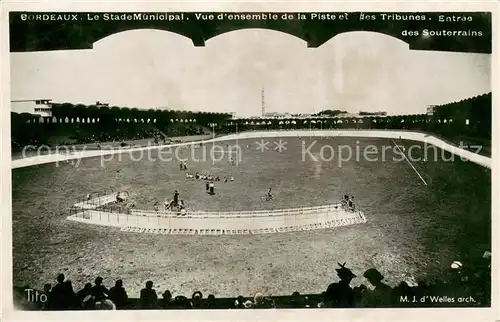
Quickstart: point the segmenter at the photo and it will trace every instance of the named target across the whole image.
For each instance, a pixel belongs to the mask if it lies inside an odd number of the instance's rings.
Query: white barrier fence
[[[251,217],[259,217],[299,215],[316,213],[322,211],[328,211],[328,212],[340,210],[341,208],[341,204],[336,204],[334,205],[318,206],[286,209],[264,210],[240,211],[231,211],[223,212],[225,211],[218,212],[212,211],[208,212],[202,211],[188,211],[181,215],[182,217],[189,218],[210,218],[214,217],[218,218]],[[147,216],[177,217],[181,214],[178,212],[168,211],[140,210],[133,209],[130,211],[130,215]]]
[[[113,213],[89,209],[82,209],[82,211],[68,217],[69,220],[92,224],[115,227],[119,227],[124,231],[154,233],[158,234],[211,235],[275,233],[330,228],[367,222],[363,212],[346,210],[337,205],[315,207],[261,211],[223,212],[189,213],[184,216],[169,214],[159,214],[149,211],[133,210],[131,214]]]
[[[91,200],[85,200],[74,205],[75,208],[86,209],[96,209],[96,208],[104,206],[111,203],[115,202],[117,197],[117,193],[112,193],[114,194],[105,195],[90,199]]]

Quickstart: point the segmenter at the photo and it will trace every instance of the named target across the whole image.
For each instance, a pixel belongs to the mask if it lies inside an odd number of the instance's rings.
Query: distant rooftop
[[[42,101],[49,102],[53,100],[51,99],[25,99],[23,100],[11,100],[11,103],[18,102],[31,102]]]

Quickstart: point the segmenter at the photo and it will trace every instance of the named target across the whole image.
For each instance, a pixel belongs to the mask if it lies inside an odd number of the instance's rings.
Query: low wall
[[[432,145],[461,157],[484,167],[491,168],[491,158],[462,149],[430,134],[419,132],[391,130],[302,130],[291,130],[289,131],[265,131],[245,132],[236,134],[232,134],[227,136],[207,141],[204,143],[241,139],[253,139],[267,137],[323,137],[327,136],[332,137],[348,137],[371,138],[378,138],[399,139],[417,141]]]
[[[434,136],[420,132],[381,130],[291,130],[289,131],[264,131],[246,132],[224,136],[223,137],[202,141],[205,143],[216,142],[239,139],[250,139],[270,137],[305,137],[309,136],[316,137],[337,137],[383,138],[411,140],[430,144],[468,160],[484,167],[491,168],[492,162],[490,158],[459,148]],[[191,143],[181,143],[177,144],[152,146],[137,148],[90,151],[78,151],[68,154],[57,153],[26,158],[11,161],[11,165],[12,169],[41,164],[56,162],[122,153],[127,152],[156,149],[163,147],[172,147],[189,145]]]
[[[197,211],[187,212],[182,216],[185,218],[212,218],[257,217],[282,216],[310,214],[312,213],[337,211],[342,207],[338,204],[333,205],[319,206],[284,209],[266,210],[235,211]],[[177,218],[179,217],[177,213],[170,211],[140,210],[132,209],[130,214],[142,216],[165,217],[172,217]]]
[[[158,213],[151,211],[134,210],[129,214],[115,213],[86,209],[66,218],[70,220],[84,223],[121,228],[123,231],[153,233],[157,234],[214,235],[273,233],[330,228],[367,222],[363,212],[345,210],[338,205],[325,206],[265,211],[218,212],[192,212],[182,216],[170,213]]]

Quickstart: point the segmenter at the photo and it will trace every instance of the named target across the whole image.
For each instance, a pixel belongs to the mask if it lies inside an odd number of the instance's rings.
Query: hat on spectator
[[[254,298],[255,305],[256,304],[263,302],[264,298],[263,294],[259,292],[258,294],[257,292]]]
[[[459,261],[455,261],[451,264],[451,268],[454,269],[458,269],[462,268],[463,264]]]
[[[248,300],[244,303],[244,307],[247,308],[251,308],[253,305],[252,301]]]
[[[96,305],[96,309],[101,310],[116,310],[116,306],[115,305],[111,300],[107,299],[101,302],[97,302]]]
[[[383,280],[384,278],[384,277],[378,270],[374,268],[371,268],[366,271],[364,271],[366,272],[362,275],[370,281],[375,281],[379,282]]]
[[[203,298],[203,296],[201,292],[199,291],[195,291],[192,295],[192,299],[196,298],[194,297]]]
[[[346,263],[340,264],[341,263],[336,263],[341,267],[336,269],[335,269],[340,279],[351,278],[355,278],[356,276],[350,269],[345,267]]]

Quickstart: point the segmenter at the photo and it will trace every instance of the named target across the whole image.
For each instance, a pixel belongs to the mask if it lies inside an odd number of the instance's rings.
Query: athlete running
[[[273,198],[271,191],[272,190],[270,187],[269,189],[266,196],[266,201],[270,201],[274,199]]]

